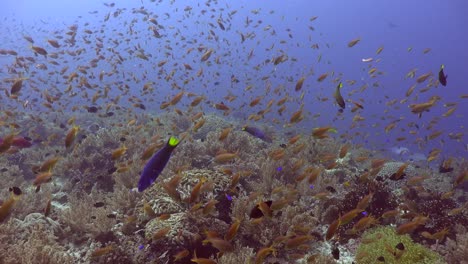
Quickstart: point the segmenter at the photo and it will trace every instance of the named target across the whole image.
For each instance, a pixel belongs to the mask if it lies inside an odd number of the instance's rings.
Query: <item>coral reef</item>
[[[440,254],[444,256],[448,263],[453,264],[457,263],[464,264],[468,263],[468,258],[467,260],[468,252],[468,235],[467,231],[466,226],[457,225],[454,229],[456,235],[455,239],[448,238],[444,246],[440,246],[436,248],[440,253]]]
[[[441,256],[420,244],[414,243],[408,235],[397,235],[395,231],[392,227],[380,227],[366,231],[363,235],[359,246],[356,253],[356,259],[357,263],[395,263],[408,264],[413,263],[430,264],[440,264],[444,263]]]
[[[55,264],[64,263],[75,263],[76,260],[73,255],[69,252],[67,248],[60,243],[65,235],[59,223],[39,213],[33,213],[26,216],[23,220],[11,219],[8,223],[2,224],[0,231],[0,245],[2,249],[0,253],[0,262],[7,264],[22,263],[31,264],[35,263],[42,264],[51,263]]]
[[[403,242],[407,250],[400,260],[409,262],[411,254],[421,254],[437,262],[442,259],[425,248],[430,247],[451,263],[462,260],[465,253],[463,231],[453,228],[457,224],[467,224],[462,187],[452,188],[451,179],[428,168],[410,164],[403,171],[404,176],[396,180],[391,177],[406,163],[394,162],[379,157],[369,158],[370,151],[347,143],[345,147],[332,137],[320,139],[304,134],[291,141],[294,134],[271,133],[273,139],[270,143],[239,129],[241,124],[212,115],[205,115],[205,124],[194,132],[191,121],[174,114],[165,114],[154,118],[144,115],[140,116],[149,126],[138,128],[109,127],[105,122],[80,121],[87,124],[100,124],[92,132],[80,130],[73,149],[48,146],[25,149],[8,155],[0,155],[0,180],[3,186],[19,186],[24,192],[0,225],[1,246],[8,249],[0,254],[1,263],[15,263],[15,256],[20,255],[22,263],[151,263],[189,263],[194,258],[209,258],[220,263],[345,263],[350,262],[371,263],[377,255],[363,256],[376,233],[387,234],[389,244]],[[164,135],[173,134],[164,124],[172,124],[181,132],[186,130],[183,141],[175,150],[170,161],[155,183],[141,194],[136,189],[136,181],[146,161],[141,154],[154,144],[159,147],[167,141]],[[40,190],[32,185],[35,170],[58,151],[67,151],[52,170],[53,175],[50,182],[42,184]],[[395,228],[425,214],[431,219],[406,234],[395,236]],[[214,157],[225,152],[233,154],[232,160],[220,161]],[[364,207],[354,216],[344,221],[344,216],[360,206]],[[124,146],[126,151],[117,158],[113,158],[111,153]],[[343,221],[328,238],[329,229],[338,220]],[[381,253],[387,262],[393,262],[391,252]],[[9,197],[8,190],[2,189],[0,193],[3,202]],[[366,219],[375,220],[362,228],[358,226]],[[219,138],[226,128],[231,128],[225,139]],[[413,179],[423,174],[429,177]],[[381,226],[366,233],[367,229]],[[265,131],[272,129],[265,125]]]

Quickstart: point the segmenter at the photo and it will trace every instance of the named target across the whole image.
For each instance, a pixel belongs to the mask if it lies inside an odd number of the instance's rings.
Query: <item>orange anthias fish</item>
[[[353,47],[354,46],[361,40],[360,38],[356,38],[356,39],[351,40],[348,44],[347,46],[349,47]]]
[[[305,77],[300,78],[297,82],[295,87],[295,91],[297,91],[301,90],[305,79]]]
[[[214,161],[218,163],[224,163],[232,161],[234,159],[239,157],[237,152],[233,153],[225,153],[219,154],[215,156]]]
[[[66,136],[65,141],[65,147],[68,149],[73,143],[73,142],[75,139],[80,127],[78,126],[73,126],[69,131]]]
[[[22,193],[21,189],[17,187],[11,187],[10,190],[11,194],[9,199],[3,202],[3,203],[0,208],[0,222],[4,221],[7,218],[16,202],[20,197]]]
[[[337,131],[336,130],[330,126],[325,126],[327,127],[323,127],[315,128],[312,133],[312,136],[315,138],[321,139],[326,138],[328,137],[327,133],[330,131],[335,132],[333,131]]]

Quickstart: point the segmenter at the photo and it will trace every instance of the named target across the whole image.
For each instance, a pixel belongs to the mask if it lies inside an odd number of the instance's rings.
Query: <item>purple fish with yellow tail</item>
[[[168,141],[167,144],[156,153],[150,159],[145,166],[139,180],[138,185],[138,191],[141,192],[148,188],[156,179],[163,170],[168,162],[172,152],[180,142],[180,140],[176,138],[171,136]]]

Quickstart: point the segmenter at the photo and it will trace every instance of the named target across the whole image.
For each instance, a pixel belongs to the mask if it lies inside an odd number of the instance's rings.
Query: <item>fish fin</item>
[[[180,140],[173,136],[171,136],[168,141],[168,145],[172,147],[176,147],[180,142]]]

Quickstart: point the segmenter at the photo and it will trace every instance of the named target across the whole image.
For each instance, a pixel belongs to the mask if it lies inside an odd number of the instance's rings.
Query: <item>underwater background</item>
[[[0,11],[0,256],[0,263],[468,263],[468,203],[466,193],[468,189],[468,107],[466,30],[468,3],[462,0],[446,1],[303,1],[102,1],[2,0]]]

